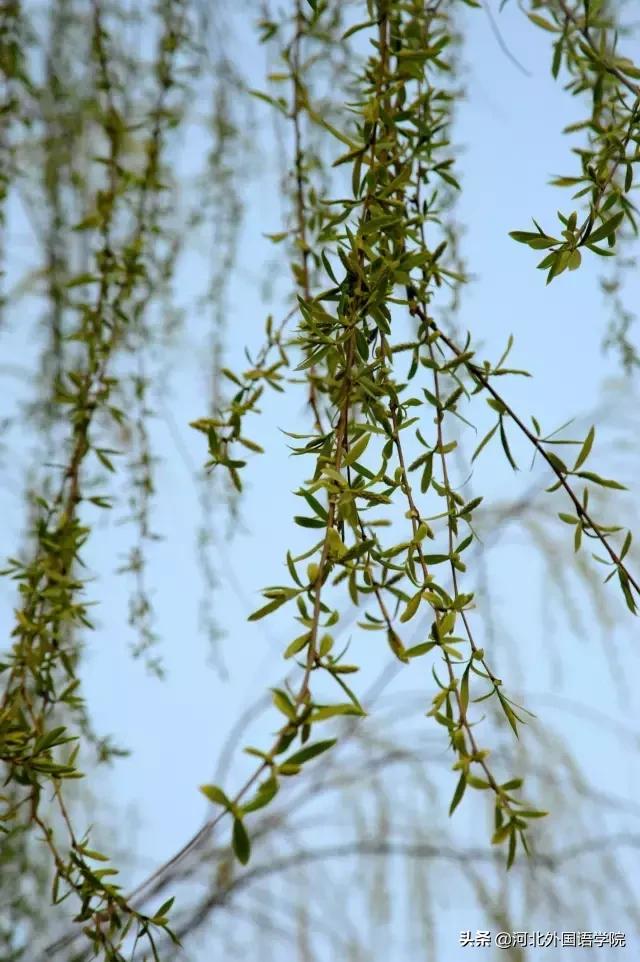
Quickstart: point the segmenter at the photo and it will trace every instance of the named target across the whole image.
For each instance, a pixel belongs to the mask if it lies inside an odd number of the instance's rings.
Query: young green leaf
[[[249,861],[251,849],[250,840],[242,819],[234,817],[232,839],[233,851],[241,864],[246,865]]]

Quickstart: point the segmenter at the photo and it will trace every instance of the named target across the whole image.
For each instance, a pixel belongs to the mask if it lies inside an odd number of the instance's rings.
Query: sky
[[[305,465],[290,455],[283,430],[297,430],[304,422],[288,394],[270,396],[252,434],[269,453],[250,459],[234,535],[215,548],[219,586],[213,598],[217,619],[226,632],[219,645],[227,676],[221,679],[198,624],[197,607],[203,584],[194,556],[194,533],[198,524],[198,495],[188,463],[201,465],[207,457],[202,436],[187,425],[205,413],[206,397],[198,329],[190,320],[180,359],[181,373],[160,410],[153,437],[162,461],[154,518],[164,539],[152,547],[151,568],[166,681],[152,677],[129,655],[130,631],[125,626],[128,586],[125,578],[101,574],[95,632],[86,653],[83,681],[97,731],[109,732],[132,752],[109,772],[96,773],[92,788],[112,812],[113,844],[127,848],[132,832],[141,857],[127,880],[136,883],[183,844],[211,810],[197,786],[212,779],[223,743],[237,716],[284,676],[282,650],[293,634],[285,609],[263,622],[247,623],[247,615],[260,605],[260,587],[282,581],[286,548],[302,550],[307,537],[288,520],[299,508],[293,492],[305,475]],[[562,275],[548,287],[535,267],[536,253],[508,238],[509,230],[530,228],[532,215],[544,226],[556,225],[556,210],[571,211],[570,193],[548,185],[551,176],[570,172],[569,143],[561,128],[581,116],[582,107],[551,78],[549,37],[531,25],[513,2],[495,17],[505,44],[521,68],[503,51],[485,11],[469,11],[465,82],[470,96],[459,110],[456,129],[462,185],[458,219],[467,226],[462,250],[475,278],[465,291],[457,324],[483,339],[483,356],[496,359],[513,333],[512,365],[530,370],[533,378],[508,378],[503,391],[518,412],[534,414],[549,431],[576,416],[575,436],[583,436],[592,420],[600,428],[592,466],[629,484],[631,493],[612,502],[609,512],[618,520],[634,509],[633,454],[609,453],[615,437],[634,437],[634,385],[620,387],[619,364],[600,350],[608,310],[597,283],[601,263],[587,254],[582,270]],[[498,635],[492,661],[515,692],[529,708],[560,728],[596,786],[624,799],[637,799],[640,779],[624,742],[580,713],[579,706],[590,706],[627,725],[637,719],[638,697],[629,681],[637,664],[637,626],[623,611],[604,637],[583,591],[575,591],[588,631],[582,634],[558,613],[553,578],[517,525],[507,525],[487,554],[487,568]],[[275,156],[265,104],[257,106],[259,158],[247,187],[245,220],[242,232],[240,297],[234,296],[229,306],[227,364],[242,363],[242,348],[261,344],[265,315],[275,307],[265,303],[258,278],[275,252],[263,234],[282,229]],[[516,439],[513,445],[524,469],[515,476],[496,447],[489,447],[475,469],[472,485],[498,501],[518,495],[545,478],[538,464],[531,473],[526,448]],[[442,916],[448,933],[438,946],[438,962],[494,958],[487,949],[458,947],[459,931],[492,928],[480,908],[451,894]],[[236,10],[235,24],[253,85],[261,88],[266,70],[263,51],[253,42],[249,17]],[[388,661],[388,650],[354,634],[354,649],[365,662],[358,690],[363,692]],[[90,568],[100,571],[105,552],[120,550],[123,532],[109,530],[87,547]],[[429,676],[397,677],[388,694],[423,693],[425,709],[433,693]],[[183,290],[201,278],[202,254],[193,253],[180,266]],[[230,794],[239,786],[251,760],[237,752],[224,785]],[[275,725],[275,714],[249,728],[249,743],[264,744]],[[474,824],[462,805],[457,815],[462,831],[482,844],[484,827]],[[636,958],[632,946],[611,956],[593,951],[593,958]],[[640,292],[635,278],[626,294],[631,304]],[[519,667],[513,668],[510,644],[518,645]],[[623,607],[616,591],[609,591],[612,609]],[[623,476],[610,470],[610,458],[619,460]],[[435,735],[428,719],[422,719],[426,737]],[[478,438],[491,420],[478,418]],[[632,871],[629,881],[637,894],[640,880]],[[563,960],[584,957],[563,949]],[[572,538],[557,521],[559,537]],[[442,779],[453,779],[444,765]]]

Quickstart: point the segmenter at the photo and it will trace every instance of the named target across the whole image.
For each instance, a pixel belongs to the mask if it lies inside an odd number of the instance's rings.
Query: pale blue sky
[[[288,519],[300,508],[292,492],[309,468],[289,454],[282,430],[300,430],[302,405],[288,393],[266,397],[262,416],[249,433],[267,448],[266,456],[250,458],[240,510],[242,527],[215,561],[222,584],[215,597],[218,621],[227,630],[220,649],[230,677],[224,682],[208,662],[208,642],[198,630],[197,608],[202,585],[193,550],[198,517],[197,491],[164,420],[159,419],[155,436],[157,453],[163,456],[154,525],[166,538],[151,550],[156,610],[168,680],[157,682],[129,654],[130,630],[124,627],[129,584],[125,578],[101,575],[97,628],[88,647],[83,679],[97,730],[111,733],[133,753],[94,783],[122,811],[135,804],[141,819],[136,840],[142,857],[139,878],[179,847],[210,811],[196,786],[211,779],[225,736],[238,714],[284,675],[281,651],[296,632],[286,607],[264,622],[248,624],[245,617],[260,604],[259,587],[286,579],[285,554],[310,542]],[[600,351],[607,313],[596,279],[602,263],[588,254],[580,272],[564,274],[547,288],[533,252],[507,237],[511,229],[528,229],[532,214],[543,225],[556,225],[556,209],[571,212],[570,193],[547,185],[551,175],[571,172],[570,142],[559,131],[582,114],[584,108],[551,80],[549,36],[533,27],[512,2],[497,19],[506,44],[531,75],[525,77],[501,51],[484,11],[468,11],[469,40],[465,52],[469,98],[458,114],[457,139],[464,147],[459,162],[464,187],[458,217],[467,227],[462,250],[476,279],[465,291],[458,324],[484,340],[486,357],[498,357],[510,333],[515,336],[512,365],[528,369],[535,377],[504,380],[503,392],[519,413],[534,414],[548,430],[602,405],[604,381],[620,374],[616,361]],[[548,722],[561,724],[579,760],[587,764],[593,785],[634,800],[639,788],[635,756],[629,761],[626,745],[541,696],[557,686],[557,664],[551,663],[543,568],[525,538],[508,531],[488,558],[494,606],[520,653],[520,675],[503,641],[489,657],[515,695]],[[561,694],[573,702],[595,706],[626,723],[637,718],[637,695],[622,706],[597,630],[581,638],[559,617],[554,638],[563,671]],[[266,105],[259,104],[259,162],[247,190],[240,260],[255,275],[274,251],[262,234],[281,229],[276,167]],[[193,320],[180,355],[180,372],[167,405],[193,462],[200,465],[207,456],[202,438],[187,423],[206,413],[201,344]],[[261,303],[260,285],[238,282],[228,316],[228,364],[240,363],[244,345],[260,346],[266,313],[279,307]],[[473,474],[474,490],[500,499],[528,489],[540,475],[527,470],[531,455],[514,435],[514,447],[525,470],[515,477],[496,446],[488,448]],[[492,927],[479,909],[471,910],[467,900],[450,913],[451,937],[439,944],[439,962],[493,958],[487,950],[457,948],[458,930]],[[353,633],[355,658],[366,661],[356,689],[362,693],[388,660],[383,642]],[[630,676],[637,665],[637,624],[624,612],[605,643],[624,653],[621,671]],[[246,66],[256,87],[264,86],[264,54],[252,40],[251,25],[239,15]],[[128,544],[121,528],[90,542],[87,554],[92,569],[100,571],[108,547],[113,557]],[[432,694],[429,672],[423,667],[400,674],[391,690],[398,693],[424,691],[425,709]],[[190,289],[202,282],[204,260],[194,252],[183,264],[180,283]],[[464,802],[457,815],[462,832],[480,846],[486,839],[485,825],[471,824]],[[225,788],[232,794],[251,762],[238,752]],[[252,731],[253,744],[265,744],[276,723],[275,714]],[[632,499],[622,496],[612,501],[613,518],[623,518]],[[606,428],[601,447],[595,447],[593,466],[605,470]],[[479,433],[491,415],[475,405]],[[640,290],[636,279],[626,293],[632,303]],[[429,719],[421,720],[427,738],[436,734]],[[614,958],[631,959],[638,953],[618,949]],[[621,610],[622,599],[611,589],[611,606]],[[604,402],[615,415],[611,392]],[[590,422],[578,421],[582,435]],[[619,479],[633,486],[631,474]],[[629,880],[638,892],[638,875]],[[442,777],[454,783],[445,766]]]

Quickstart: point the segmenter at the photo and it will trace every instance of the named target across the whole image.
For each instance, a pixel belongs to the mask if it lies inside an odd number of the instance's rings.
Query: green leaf
[[[251,848],[249,836],[241,819],[235,817],[233,827],[232,843],[234,852],[241,864],[245,865],[249,862]]]
[[[618,576],[621,587],[627,606],[634,616],[637,612],[637,606],[635,598],[634,599],[626,572],[622,567],[618,567]]]
[[[553,279],[562,273],[567,269],[571,255],[571,251],[567,248],[564,248],[551,255],[552,261],[550,269],[547,278],[546,285],[550,284]]]
[[[307,746],[284,760],[286,764],[301,765],[328,750],[336,744],[337,739],[331,739],[319,742]]]
[[[509,236],[516,241],[527,245],[534,249],[546,249],[562,242],[556,238],[545,234],[540,228],[536,221],[534,222],[538,230],[537,232],[519,231],[515,231],[509,232]]]
[[[286,116],[288,116],[287,105],[281,100],[273,97],[261,91],[251,89],[247,92],[252,96],[253,96],[265,102],[271,106],[274,107]]]
[[[333,269],[325,251],[323,250],[321,254],[321,258],[326,271],[333,283],[337,285],[338,281],[334,273]]]
[[[86,857],[98,861],[105,862],[109,861],[108,856],[94,850],[82,847],[82,854]]]
[[[172,896],[164,902],[156,912],[152,918],[152,919],[157,925],[157,919],[164,918],[167,914],[171,908],[175,900],[175,896]]]
[[[57,745],[63,744],[69,741],[73,740],[73,736],[65,736],[66,728],[63,726],[59,726],[45,733],[36,740],[32,751],[33,755],[38,755]]]
[[[271,777],[264,782],[260,784],[253,798],[246,804],[242,806],[243,813],[246,814],[260,809],[269,804],[269,803],[277,793],[279,787],[276,777]]]
[[[294,516],[294,522],[301,527],[310,528],[323,528],[326,526],[324,521],[316,517]]]
[[[293,581],[301,588],[304,587],[298,576],[295,566],[293,558],[290,552],[291,551],[287,551],[286,557],[286,561],[288,569]]]
[[[627,490],[627,488],[622,484],[612,479],[605,479],[592,472],[586,471],[580,471],[575,474],[581,478],[588,480],[596,484],[609,488],[621,490]]]
[[[503,783],[500,787],[506,791],[510,791],[519,789],[523,783],[523,778],[516,778]]]
[[[589,431],[574,465],[574,471],[581,467],[588,457],[592,448],[595,436],[595,428],[592,426]]]
[[[286,693],[280,689],[272,689],[272,700],[275,707],[290,720],[296,720],[296,711],[295,707]]]
[[[578,553],[577,552],[580,548],[582,539],[583,529],[582,524],[578,524],[575,531],[574,538],[574,552]]]
[[[527,12],[527,17],[536,25],[545,30],[556,34],[559,30],[558,26],[554,24],[542,17],[534,13]]]
[[[401,661],[406,663],[409,660],[403,643],[399,635],[392,627],[387,630],[387,640],[390,648],[394,655]]]
[[[580,251],[576,249],[571,252],[568,259],[567,266],[570,271],[574,271],[580,267],[582,261],[582,257]]]
[[[620,211],[603,224],[589,235],[587,239],[589,244],[593,244],[613,234],[624,218],[624,211]]]
[[[467,781],[470,786],[478,790],[487,790],[491,789],[491,784],[486,780],[470,774],[467,777]]]
[[[501,844],[512,832],[512,827],[510,823],[505,824],[499,830],[495,831],[491,839],[491,844],[496,845]]]
[[[453,796],[449,810],[449,816],[451,816],[460,802],[464,794],[467,783],[467,777],[464,771],[461,774],[455,790]]]
[[[558,76],[561,65],[563,49],[563,43],[564,37],[561,37],[553,46],[554,51],[553,55],[551,71],[555,80]]]
[[[272,600],[266,605],[249,615],[247,621],[256,621],[261,619],[267,615],[281,607],[288,599],[286,595]]]
[[[422,596],[422,589],[419,590],[408,602],[404,611],[400,618],[400,622],[406,623],[414,616],[418,609]]]
[[[483,449],[489,442],[492,438],[498,429],[500,423],[496,422],[494,426],[485,436],[475,450],[472,456],[471,460],[472,462],[476,459]]]
[[[625,184],[624,188],[626,193],[630,192],[633,182],[633,169],[631,164],[627,164],[626,168],[625,179]]]
[[[466,667],[462,677],[460,689],[460,698],[462,710],[466,716],[469,700],[469,673],[472,663],[470,660]]]
[[[510,836],[509,841],[507,860],[507,871],[511,868],[513,864],[515,859],[516,849],[516,835],[515,831],[516,830],[512,831]]]
[[[504,696],[498,691],[498,696],[502,709],[516,737],[519,738],[519,735],[517,727],[517,723],[520,719],[511,708]]]
[[[302,635],[293,640],[286,649],[284,653],[284,658],[287,659],[298,653],[300,651],[307,646],[310,636],[310,632],[308,631]]]
[[[499,422],[500,437],[503,449],[508,460],[513,470],[518,471],[518,467],[512,455],[504,426],[502,417],[500,417]]]
[[[214,785],[201,785],[199,791],[210,801],[223,807],[227,810],[232,810],[233,804],[223,791],[218,787]]]
[[[545,451],[545,455],[547,459],[551,464],[556,471],[564,475],[568,473],[568,469],[566,465],[562,459],[552,451]]]
[[[349,703],[318,707],[312,712],[309,721],[312,723],[319,721],[330,719],[337,716],[353,715],[360,716],[366,715],[366,713],[361,707],[360,709],[353,704]]]
[[[307,491],[303,490],[299,492],[319,518],[326,522],[328,515],[327,511],[320,501]]]
[[[585,245],[589,250],[601,256],[605,256],[607,257],[612,256],[616,256],[614,251],[603,248],[596,245],[592,245],[588,240]]]
[[[411,658],[418,657],[429,652],[436,646],[436,642],[431,641],[429,642],[424,642],[410,648],[405,651],[407,658]]]
[[[375,20],[372,20],[364,22],[358,23],[352,26],[343,34],[342,39],[344,41],[357,32],[361,30],[369,28],[376,25],[377,21]]]
[[[367,448],[370,438],[370,434],[364,434],[355,442],[354,442],[349,450],[345,455],[343,459],[343,463],[346,467],[357,461]]]

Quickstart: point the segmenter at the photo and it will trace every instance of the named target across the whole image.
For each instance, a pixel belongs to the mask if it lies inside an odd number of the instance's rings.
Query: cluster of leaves
[[[474,539],[473,515],[482,498],[468,502],[454,484],[450,458],[458,443],[446,436],[447,420],[466,402],[484,394],[498,421],[476,448],[475,458],[497,432],[510,467],[517,468],[507,435],[509,423],[520,430],[557,477],[550,490],[563,488],[576,512],[560,517],[575,527],[575,550],[585,534],[605,547],[611,577],[617,574],[628,607],[635,613],[639,585],[624,563],[632,539],[628,531],[618,551],[608,539],[621,528],[596,522],[588,511],[588,486],[579,496],[572,486],[572,477],[609,488],[623,486],[583,468],[594,442],[593,428],[583,441],[565,441],[544,433],[534,417],[531,430],[494,387],[494,378],[523,373],[503,366],[511,345],[497,364],[477,361],[470,335],[462,348],[434,321],[437,289],[463,280],[448,262],[442,236],[440,183],[457,187],[448,136],[452,94],[447,83],[450,10],[406,2],[368,4],[369,19],[350,28],[349,35],[365,34],[373,50],[358,81],[353,124],[340,131],[323,121],[305,96],[298,94],[289,110],[293,121],[302,110],[309,122],[318,122],[348,148],[333,164],[350,166],[352,198],[323,201],[330,213],[313,233],[306,217],[298,220],[298,245],[323,273],[328,288],[311,295],[304,265],[297,270],[300,319],[294,345],[302,357],[295,370],[306,376],[317,429],[292,450],[315,460],[309,482],[298,493],[312,513],[295,517],[297,525],[316,531],[318,539],[302,555],[286,557],[292,583],[264,588],[266,604],[250,617],[255,621],[294,601],[303,632],[288,644],[284,657],[300,659],[302,678],[296,689],[275,692],[274,702],[286,720],[271,751],[261,754],[262,766],[231,801],[217,786],[205,786],[205,794],[235,816],[234,845],[243,862],[249,849],[238,829],[244,792],[269,768],[256,798],[265,805],[276,791],[278,775],[296,773],[275,759],[298,737],[304,746],[315,722],[344,713],[362,714],[361,702],[342,677],[359,669],[333,653],[332,629],[341,615],[328,599],[328,590],[345,583],[352,602],[365,610],[359,627],[383,633],[391,650],[403,663],[437,652],[445,669],[444,681],[432,670],[438,689],[428,713],[446,730],[459,775],[449,811],[454,812],[468,786],[494,795],[495,844],[507,843],[507,865],[512,865],[519,840],[526,850],[528,821],[544,814],[519,799],[520,779],[499,780],[477,740],[471,705],[494,697],[516,735],[523,710],[513,703],[474,638],[470,614],[475,599],[458,584],[465,567],[463,555]],[[565,241],[516,231],[515,238],[536,247],[552,247],[551,276],[579,265],[578,247],[611,237],[630,207],[628,175],[622,187],[614,178],[621,161],[605,135],[606,147],[584,167],[588,178],[593,161],[601,174],[593,187],[588,224],[578,231],[576,214],[564,219]],[[235,440],[250,447],[240,433],[241,418],[254,407],[250,384],[260,378],[279,388],[287,354],[271,368],[256,366],[236,380],[240,389],[226,413],[193,425],[208,433],[212,465],[228,468],[237,485],[242,464],[232,453]],[[401,542],[387,544],[379,534],[390,519],[374,515],[386,506],[402,504],[410,527]],[[318,672],[329,676],[348,697],[348,701],[325,705],[313,696],[310,683]],[[318,2],[304,15],[299,6],[291,22],[295,41],[316,27],[329,6]],[[402,626],[426,608],[433,619],[425,639],[410,647],[402,640]],[[572,469],[551,449],[557,443],[579,444],[580,450]],[[410,341],[395,336],[403,308],[416,325]],[[573,68],[571,17],[559,46]],[[420,453],[410,462],[407,455],[409,428],[413,429]],[[411,360],[405,376],[397,372],[397,358],[407,352]],[[425,437],[426,409],[435,423],[434,437]],[[439,565],[449,572],[449,586],[434,573]],[[595,53],[587,61],[587,71],[602,62]],[[626,129],[633,135],[636,112],[632,109]],[[411,475],[420,470],[419,496]],[[420,383],[418,373],[424,371],[431,384]],[[472,688],[481,681],[486,689],[479,694]],[[297,566],[307,561],[306,578]],[[419,502],[432,503],[430,514]],[[285,101],[273,105],[286,112]]]
[[[625,220],[637,234],[634,205],[629,196],[633,186],[635,166],[640,160],[640,70],[632,61],[618,53],[615,18],[608,10],[604,0],[581,0],[577,3],[554,0],[550,2],[531,2],[529,18],[535,25],[554,36],[552,74],[556,79],[564,66],[570,78],[566,88],[575,96],[587,93],[591,99],[591,110],[586,118],[568,126],[564,133],[587,132],[587,144],[573,150],[580,160],[580,173],[553,178],[552,183],[560,187],[577,188],[574,199],[587,198],[588,208],[580,223],[578,210],[565,215],[558,211],[561,237],[552,236],[535,222],[536,232],[515,231],[510,234],[514,239],[535,249],[549,251],[537,267],[547,271],[547,284],[566,270],[575,270],[580,266],[584,249],[601,256],[613,256],[617,234]]]

